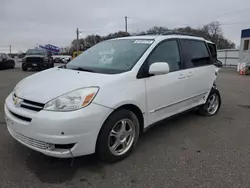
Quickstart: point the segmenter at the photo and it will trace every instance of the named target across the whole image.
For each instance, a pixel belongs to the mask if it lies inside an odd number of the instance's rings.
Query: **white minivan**
[[[43,71],[27,77],[18,83],[11,94],[7,98],[5,102],[5,119],[9,133],[18,141],[29,148],[43,153],[47,155],[62,158],[73,157],[95,153],[103,160],[107,162],[116,162],[128,156],[136,144],[140,134],[152,125],[169,117],[191,109],[196,109],[198,113],[208,116],[215,115],[219,110],[221,103],[220,95],[215,84],[216,72],[212,57],[207,44],[203,38],[177,34],[153,36],[134,36],[104,41],[92,47],[70,62],[65,65]]]

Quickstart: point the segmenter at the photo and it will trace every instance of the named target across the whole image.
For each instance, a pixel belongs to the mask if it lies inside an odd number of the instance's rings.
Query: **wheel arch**
[[[145,124],[144,120],[143,113],[139,107],[133,104],[124,104],[120,106],[113,110],[108,116],[103,123],[98,133],[97,140],[96,138],[95,150],[96,152],[97,147],[97,143],[99,136],[99,135],[101,131],[103,126],[107,120],[112,114],[121,109],[126,109],[131,111],[135,114],[138,119],[140,128],[140,134],[143,133],[144,129],[144,122]]]
[[[142,133],[144,129],[144,120],[143,113],[139,107],[133,104],[126,104],[124,105],[123,105],[115,109],[114,111],[121,109],[126,109],[131,111],[135,114],[139,121],[140,127],[140,133]]]

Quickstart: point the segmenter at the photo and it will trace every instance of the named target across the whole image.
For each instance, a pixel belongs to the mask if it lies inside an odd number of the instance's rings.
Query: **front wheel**
[[[212,116],[218,113],[219,110],[221,105],[221,97],[219,92],[218,89],[214,88],[212,88],[208,97],[205,104],[201,105],[198,110],[198,113],[201,115],[208,116]]]
[[[26,65],[22,64],[22,69],[23,71],[27,71],[27,69],[28,69]]]
[[[136,144],[139,136],[139,123],[138,119],[134,113],[128,110],[124,109],[119,109],[121,110],[116,111],[112,114],[110,116],[105,122],[98,136],[96,152],[100,159],[106,162],[112,163],[119,161],[123,159],[129,155]]]

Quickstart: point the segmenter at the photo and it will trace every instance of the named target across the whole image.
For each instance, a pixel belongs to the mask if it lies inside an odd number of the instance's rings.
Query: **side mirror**
[[[169,73],[170,69],[168,63],[164,62],[156,62],[152,64],[151,64],[149,68],[149,74],[154,75],[161,75]]]
[[[213,64],[217,67],[222,67],[223,65],[223,63],[219,60],[215,60],[217,61]]]

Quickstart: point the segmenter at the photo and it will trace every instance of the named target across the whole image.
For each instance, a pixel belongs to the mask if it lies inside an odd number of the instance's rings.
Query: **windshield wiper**
[[[79,67],[77,68],[73,68],[72,70],[84,71],[87,72],[95,72],[95,71],[88,69]]]

